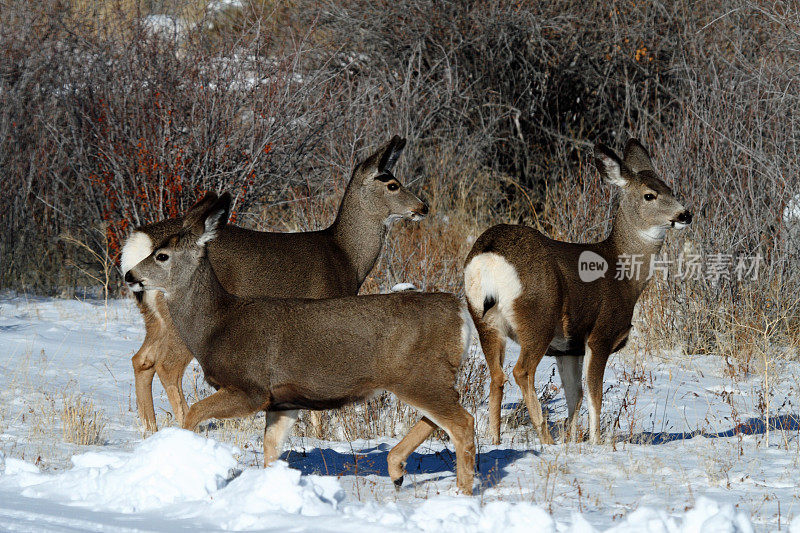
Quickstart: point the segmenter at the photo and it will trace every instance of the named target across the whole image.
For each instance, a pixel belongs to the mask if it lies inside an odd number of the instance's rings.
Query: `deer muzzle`
[[[414,209],[410,211],[410,218],[415,221],[419,221],[427,215],[429,211],[428,205],[424,202],[420,202],[419,206]]]
[[[144,291],[144,287],[142,281],[138,279],[133,275],[131,271],[129,271],[124,275],[124,280],[132,292],[140,292]]]
[[[683,229],[692,222],[692,214],[688,210],[684,210],[684,211],[678,214],[671,222],[672,227],[679,229]]]

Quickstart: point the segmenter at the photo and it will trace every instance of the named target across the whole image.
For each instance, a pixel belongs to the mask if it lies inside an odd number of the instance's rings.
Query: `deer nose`
[[[137,282],[133,276],[130,271],[126,272],[126,273],[124,277],[124,281],[129,284],[133,284]]]
[[[692,214],[688,211],[684,211],[678,215],[676,221],[685,224],[690,224],[692,221]]]
[[[427,204],[423,202],[420,209],[418,209],[418,213],[424,216],[428,214],[429,210],[428,206]]]

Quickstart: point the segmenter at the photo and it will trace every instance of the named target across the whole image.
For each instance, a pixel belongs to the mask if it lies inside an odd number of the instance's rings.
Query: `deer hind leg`
[[[153,401],[152,386],[153,379],[156,371],[155,366],[155,352],[156,346],[148,336],[146,336],[144,343],[132,358],[132,364],[134,372],[136,401],[139,418],[144,427],[147,432],[153,432],[158,431]]]
[[[291,411],[267,412],[264,438],[263,442],[264,456],[264,465],[265,467],[277,460],[281,453],[283,444],[291,429],[297,420],[299,412],[298,410],[289,410]]]
[[[582,371],[584,356],[557,356],[556,360],[559,374],[561,378],[568,410],[568,417],[565,424],[565,442],[576,437],[576,432],[577,422],[579,415],[583,392],[582,387]]]
[[[192,431],[203,421],[212,418],[222,419],[246,416],[267,407],[254,407],[246,393],[237,389],[229,388],[222,388],[210,396],[192,405],[183,423],[183,428]]]
[[[389,475],[397,489],[402,485],[404,478],[406,462],[411,453],[423,443],[433,432],[437,428],[436,424],[426,417],[423,417],[420,421],[416,423],[405,437],[394,447],[390,451],[387,457],[388,469]]]
[[[490,374],[489,413],[490,435],[494,445],[500,444],[502,399],[504,385],[507,380],[503,367],[506,343],[506,334],[487,321],[485,317],[479,317],[477,312],[473,311],[470,305],[470,311],[478,333],[481,347],[485,357]]]
[[[172,337],[165,343],[164,352],[166,356],[156,364],[156,371],[165,390],[177,423],[182,426],[189,409],[182,387],[182,380],[186,368],[191,361],[193,356],[180,339],[176,337]]]
[[[602,402],[603,388],[603,380],[605,368],[610,354],[610,350],[605,342],[589,339],[587,344],[589,348],[586,377],[588,393],[589,407],[589,421],[590,443],[595,444],[600,444],[600,418]]]
[[[548,347],[553,337],[553,327],[543,317],[547,317],[547,311],[532,315],[534,318],[522,321],[518,324],[516,329],[521,351],[519,359],[513,370],[514,378],[521,390],[534,428],[543,444],[554,444],[535,389],[535,376],[536,370]],[[522,313],[517,313],[518,317]]]
[[[395,448],[400,448],[397,452],[393,449],[387,459],[390,463],[390,475],[397,486],[404,470],[397,465],[404,463],[410,453],[430,435],[434,428],[431,423],[436,424],[447,432],[456,450],[456,474],[458,490],[462,493],[471,496],[473,487],[475,462],[475,442],[474,419],[460,404],[458,392],[452,387],[455,377],[453,376],[447,389],[436,391],[435,386],[429,388],[422,384],[425,389],[425,397],[420,399],[417,395],[397,394],[402,399],[424,413],[424,418],[414,426],[409,434]]]

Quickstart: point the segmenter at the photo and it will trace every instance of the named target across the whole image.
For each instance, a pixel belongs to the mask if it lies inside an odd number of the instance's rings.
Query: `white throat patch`
[[[664,226],[653,226],[649,228],[644,230],[639,230],[639,234],[644,240],[652,242],[656,242],[661,243],[665,238],[667,228]]]
[[[390,214],[384,221],[384,225],[388,228],[390,228],[394,221],[401,219],[404,216],[397,214]]]

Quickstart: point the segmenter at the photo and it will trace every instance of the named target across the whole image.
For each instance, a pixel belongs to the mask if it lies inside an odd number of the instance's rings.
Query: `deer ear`
[[[378,165],[378,172],[390,172],[396,163],[406,145],[406,140],[396,135],[395,135],[384,148],[384,150]]]
[[[623,168],[624,164],[614,152],[603,144],[598,143],[594,146],[593,155],[594,153],[595,164],[607,183],[622,187],[626,186],[628,182],[627,178],[623,175]]]
[[[362,173],[362,177],[365,183],[384,172],[390,172],[405,147],[406,141],[398,136],[395,135],[392,139],[371,155],[359,165],[358,170]]]
[[[191,231],[202,232],[202,219],[207,211],[218,199],[218,195],[214,192],[209,192],[195,203],[186,213],[183,218],[183,228]]]
[[[636,173],[644,171],[654,171],[649,153],[639,141],[632,138],[627,141],[624,151],[624,161],[626,166],[631,170]]]
[[[198,246],[203,246],[213,239],[217,237],[219,231],[227,222],[229,216],[231,201],[231,195],[227,192],[220,196],[218,200],[213,205],[208,208],[203,219],[203,232],[200,236],[197,241]]]

